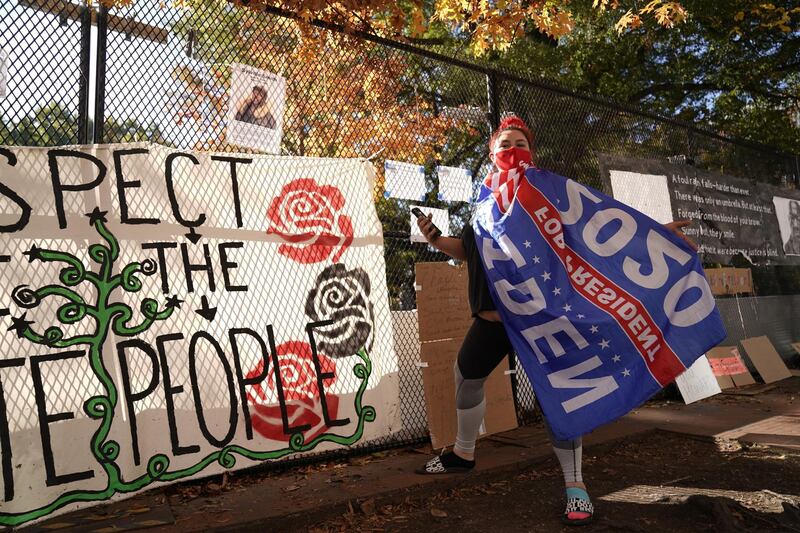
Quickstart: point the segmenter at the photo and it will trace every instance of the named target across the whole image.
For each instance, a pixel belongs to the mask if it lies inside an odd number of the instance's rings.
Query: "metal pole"
[[[100,143],[104,142],[104,126],[105,112],[104,108],[106,63],[108,18],[107,8],[101,3],[97,15],[97,53],[96,74],[94,126],[94,143]]]
[[[90,60],[91,20],[92,15],[91,8],[87,6],[81,6],[81,13],[80,69],[79,84],[78,109],[78,121],[77,144],[89,144],[89,94]]]
[[[489,123],[490,131],[494,131],[499,126],[500,120],[499,102],[498,93],[498,84],[497,73],[493,71],[486,74],[487,90],[487,116]]]

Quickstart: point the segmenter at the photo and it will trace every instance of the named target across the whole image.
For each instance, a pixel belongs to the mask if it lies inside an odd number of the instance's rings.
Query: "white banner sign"
[[[86,147],[0,148],[0,231],[3,235],[0,310],[0,439],[3,495],[0,524],[12,526],[135,492],[165,482],[179,481],[303,453],[353,445],[398,431],[397,367],[387,295],[382,234],[372,198],[374,169],[364,161],[181,152],[148,143]]]

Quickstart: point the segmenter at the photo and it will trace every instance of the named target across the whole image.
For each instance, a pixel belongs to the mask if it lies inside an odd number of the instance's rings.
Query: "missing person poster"
[[[774,196],[773,200],[780,233],[783,250],[786,255],[796,256],[800,256],[800,200],[797,199]]]
[[[605,187],[615,197],[635,207],[631,199],[645,197],[650,204],[659,205],[665,216],[670,212],[674,220],[692,220],[693,224],[683,231],[698,244],[704,261],[728,264],[733,256],[742,255],[753,264],[800,264],[800,191],[776,187],[759,181],[736,178],[729,175],[707,171],[690,165],[674,164],[659,160],[636,159],[613,155],[600,154],[598,158]]]
[[[246,65],[233,64],[229,98],[227,139],[230,144],[253,149],[273,154],[279,154],[282,135],[282,128],[285,105],[285,79],[278,75]]]

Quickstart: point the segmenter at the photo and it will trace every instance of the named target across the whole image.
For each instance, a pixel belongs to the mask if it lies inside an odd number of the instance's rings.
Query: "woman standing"
[[[485,413],[484,384],[491,371],[513,350],[490,292],[484,268],[476,244],[474,230],[470,225],[466,226],[460,239],[438,236],[430,216],[417,220],[420,230],[430,244],[453,258],[467,262],[469,278],[468,294],[474,321],[464,340],[454,367],[457,415],[457,436],[453,450],[433,458],[416,472],[423,474],[468,473],[475,465],[475,444]],[[576,525],[586,524],[592,520],[594,509],[583,481],[581,472],[582,438],[564,441],[557,440],[550,434],[553,448],[563,471],[566,488],[566,508],[562,518],[565,523]],[[532,165],[534,150],[534,138],[526,124],[517,116],[504,119],[489,141],[490,158],[498,171],[508,171],[519,168],[520,163]],[[680,230],[689,221],[680,221],[666,225],[670,230],[689,242]]]

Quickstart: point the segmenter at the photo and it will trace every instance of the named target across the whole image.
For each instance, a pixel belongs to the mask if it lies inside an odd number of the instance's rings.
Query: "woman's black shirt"
[[[488,283],[484,268],[475,239],[475,234],[471,225],[466,225],[462,233],[461,238],[466,253],[468,273],[468,292],[470,305],[473,316],[477,316],[480,311],[497,310],[489,290]]]

